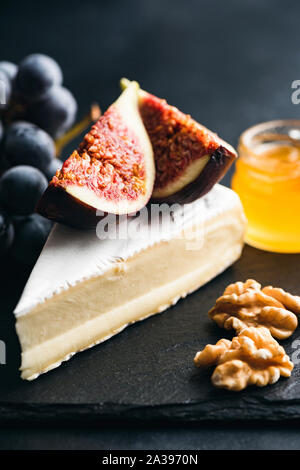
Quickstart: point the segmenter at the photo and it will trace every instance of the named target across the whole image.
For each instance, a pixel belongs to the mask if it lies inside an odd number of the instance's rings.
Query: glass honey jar
[[[279,120],[258,124],[248,129],[241,135],[239,143],[239,158],[236,164],[236,169],[232,182],[232,187],[240,196],[248,221],[248,227],[246,235],[246,242],[255,247],[270,251],[284,253],[295,253],[300,252],[300,120]]]

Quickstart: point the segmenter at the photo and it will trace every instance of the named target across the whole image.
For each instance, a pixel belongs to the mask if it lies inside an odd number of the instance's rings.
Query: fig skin
[[[54,221],[78,228],[94,228],[99,221],[109,213],[118,215],[135,213],[144,207],[151,198],[155,176],[155,169],[152,146],[139,113],[138,102],[138,86],[137,82],[132,82],[129,89],[125,90],[118,99],[105,113],[86,135],[78,150],[73,152],[65,162],[62,168],[53,178],[45,192],[36,206],[37,213]],[[137,148],[143,158],[144,168],[144,186],[139,186],[139,160],[134,160],[129,168],[134,176],[130,181],[138,194],[136,198],[130,199],[130,184],[128,193],[124,192],[124,199],[107,199],[97,192],[97,188],[89,183],[92,179],[103,175],[99,170],[99,166],[94,165],[93,159],[99,158],[100,163],[104,159],[104,163],[107,163],[102,154],[103,150],[108,152],[107,156],[114,156],[111,147],[114,140],[110,137],[114,132],[117,137],[120,129],[121,135],[117,141],[117,150],[122,153],[123,145],[129,149],[129,156],[133,146],[133,156],[137,158]],[[91,171],[87,173],[84,165],[86,161],[95,172],[94,176]],[[115,161],[108,161],[108,172],[113,165]],[[104,143],[101,147],[99,138],[102,134]],[[83,168],[83,176],[77,173],[78,169]],[[121,121],[121,128],[117,128],[119,117]],[[116,113],[117,121],[113,121],[114,112]],[[125,158],[128,154],[124,151],[121,155]],[[97,215],[97,207],[101,212],[101,216]],[[130,142],[123,138],[123,132]],[[125,177],[128,170],[125,163]],[[101,128],[105,131],[101,134]],[[133,134],[134,140],[130,140]]]
[[[101,219],[108,214],[103,212],[103,216],[97,216],[95,208],[90,206],[69,194],[61,187],[53,185],[49,185],[36,206],[35,212],[53,221],[77,228],[83,229],[94,228]]]
[[[155,184],[150,202],[159,203],[165,202],[168,203],[190,203],[205,195],[224,176],[236,158],[237,154],[233,147],[221,139],[213,132],[191,119],[191,124],[195,124],[201,128],[212,140],[215,144],[215,148],[211,153],[208,150],[209,160],[200,172],[196,173],[194,179],[186,183],[186,185],[170,194],[162,196],[157,194],[161,188],[157,191]],[[150,97],[162,102],[163,106],[178,113],[180,118],[184,114],[176,108],[169,104],[164,100],[156,97],[139,88],[139,101],[140,109],[146,103]],[[122,77],[120,84],[122,89],[126,89],[131,83],[128,79]],[[168,183],[162,189],[168,188]],[[206,156],[202,156],[198,160]],[[170,184],[174,182],[173,180]]]
[[[215,184],[221,180],[237,157],[236,153],[231,151],[225,147],[221,146],[216,149],[203,169],[194,180],[180,190],[164,198],[152,197],[151,202],[156,203],[160,203],[164,202],[172,204],[174,203],[189,204],[200,198],[209,192]]]

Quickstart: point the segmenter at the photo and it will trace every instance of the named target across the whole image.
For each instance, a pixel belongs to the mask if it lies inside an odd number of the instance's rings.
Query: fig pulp
[[[77,227],[94,227],[101,217],[108,213],[117,214],[129,214],[137,212],[146,205],[151,196],[155,177],[155,169],[152,146],[140,115],[138,103],[138,93],[139,87],[136,82],[131,82],[115,103],[110,107],[85,136],[78,149],[73,152],[53,178],[38,204],[37,212],[53,220]]]
[[[156,174],[152,198],[157,201],[189,203],[193,201],[207,193],[225,174],[237,156],[235,150],[216,135],[176,108],[169,105],[166,101],[139,89],[139,106],[144,125],[148,133],[153,148],[156,170]],[[130,85],[130,81],[126,79],[121,79],[121,86],[125,88]]]

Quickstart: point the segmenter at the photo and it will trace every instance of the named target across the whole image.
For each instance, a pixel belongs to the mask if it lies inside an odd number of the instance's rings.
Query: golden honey
[[[290,253],[300,252],[300,120],[287,120],[285,121],[274,121],[257,125],[249,129],[242,134],[239,144],[239,158],[236,165],[236,170],[232,182],[232,187],[240,196],[248,221],[248,226],[246,234],[246,242],[255,247],[273,252]]]

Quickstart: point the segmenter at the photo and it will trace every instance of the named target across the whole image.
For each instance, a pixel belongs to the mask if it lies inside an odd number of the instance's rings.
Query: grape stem
[[[77,123],[64,134],[55,141],[56,155],[57,159],[61,155],[63,148],[70,142],[79,135],[85,130],[93,123],[97,121],[100,117],[102,113],[100,108],[98,104],[96,103],[91,105],[89,113],[83,117],[83,119]]]

